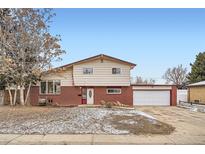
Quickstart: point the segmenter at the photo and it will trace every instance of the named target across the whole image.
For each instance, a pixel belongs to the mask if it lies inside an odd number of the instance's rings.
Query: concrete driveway
[[[151,115],[161,121],[172,125],[177,128],[172,134],[168,135],[99,135],[95,134],[79,135],[51,135],[53,134],[47,135],[22,135],[4,134],[0,134],[0,144],[153,144],[205,144],[205,113],[200,113],[189,111],[189,110],[176,107],[136,107],[137,109],[147,113]]]
[[[174,132],[172,134],[165,136],[176,144],[205,144],[205,113],[195,112],[188,109],[181,108],[177,107],[136,107],[137,109],[147,113],[151,115],[161,121],[170,124],[176,128]]]

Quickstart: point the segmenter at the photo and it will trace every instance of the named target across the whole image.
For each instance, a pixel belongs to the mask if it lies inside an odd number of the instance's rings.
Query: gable
[[[74,84],[77,86],[129,86],[130,84],[130,66],[123,63],[116,62],[111,60],[105,60],[101,61],[100,59],[96,59],[88,62],[75,64],[73,67],[73,72]],[[93,74],[89,74],[89,75],[83,73],[83,69],[85,68],[92,68],[93,70]],[[121,73],[119,74],[112,74],[112,68],[119,68],[121,69]]]
[[[87,63],[97,60],[104,61],[102,60],[107,60],[112,61],[116,63],[123,64],[129,66],[132,70],[136,65],[136,64],[122,60],[117,58],[102,54],[88,58],[75,62],[68,64],[55,68],[53,69],[58,69],[67,68],[71,67],[75,65]]]

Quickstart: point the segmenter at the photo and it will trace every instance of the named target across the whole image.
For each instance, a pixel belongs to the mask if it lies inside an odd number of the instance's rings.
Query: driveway
[[[168,135],[162,134],[157,134],[135,135],[121,135],[87,134],[75,134],[77,135],[72,134],[68,135],[69,134],[59,135],[50,134],[42,135],[32,135],[10,134],[0,134],[0,144],[205,144],[205,114],[201,113],[193,112],[186,109],[175,107],[136,107],[137,109],[146,113],[161,121],[169,124],[175,127],[175,131]]]
[[[177,107],[142,107],[138,106],[140,107],[135,107],[136,109],[144,112],[151,115],[161,121],[171,125],[175,127],[175,131],[169,135],[166,135],[167,138],[171,140],[176,144],[205,144],[205,113],[195,112],[188,109],[181,108]]]

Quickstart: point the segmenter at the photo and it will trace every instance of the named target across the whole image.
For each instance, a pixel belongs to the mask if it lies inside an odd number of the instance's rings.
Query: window
[[[93,68],[83,68],[83,74],[93,74]]]
[[[60,94],[61,90],[61,88],[60,81],[55,81],[54,86],[54,90],[56,94]]]
[[[54,90],[53,81],[48,81],[48,92],[46,93],[51,94],[55,93],[54,92]]]
[[[112,74],[121,74],[121,69],[119,68],[112,68]]]
[[[40,82],[40,94],[60,94],[61,90],[61,88],[60,81],[56,80],[50,80],[48,81],[44,81]]]
[[[40,91],[41,89],[40,93],[42,94],[46,94],[46,82],[43,81],[42,83],[41,81],[40,88],[41,86]]]
[[[121,89],[119,88],[108,88],[107,90],[107,94],[121,94]]]

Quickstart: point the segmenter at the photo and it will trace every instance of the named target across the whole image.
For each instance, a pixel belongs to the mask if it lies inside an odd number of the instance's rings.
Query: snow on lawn
[[[118,109],[96,108],[78,108],[80,107],[72,108],[66,108],[32,107],[25,108],[17,107],[12,109],[8,107],[2,107],[0,110],[0,133],[7,134],[9,133],[14,134],[132,134],[130,127],[132,127],[137,130],[137,127],[140,126],[139,132],[141,130],[141,126],[150,125],[154,127],[154,125],[159,123],[155,118],[143,112],[135,110]],[[125,127],[121,128],[122,124]]]
[[[152,116],[148,114],[141,111],[135,110],[130,110],[126,111],[126,114],[124,110],[121,111],[117,111],[113,114],[117,115],[121,115],[122,114],[130,116],[136,115],[140,115],[148,118],[156,120],[157,119]]]

